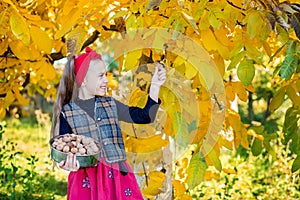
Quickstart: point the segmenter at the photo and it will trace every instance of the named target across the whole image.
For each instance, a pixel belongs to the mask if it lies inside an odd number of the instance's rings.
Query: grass
[[[50,131],[50,124],[42,126],[37,123],[34,119],[28,118],[22,119],[11,119],[7,120],[6,129],[1,142],[7,141],[15,143],[11,150],[12,151],[21,152],[21,154],[17,154],[11,162],[13,162],[15,166],[19,166],[24,169],[19,169],[17,174],[20,180],[22,178],[22,183],[16,185],[16,193],[13,198],[11,194],[7,194],[7,199],[27,199],[25,198],[28,193],[33,193],[30,198],[43,199],[66,199],[68,173],[56,167],[53,167],[53,163],[50,157],[50,150],[48,142],[50,137],[49,135]],[[35,181],[28,180],[33,177]],[[23,176],[27,174],[29,178]],[[8,163],[5,165],[9,165],[9,161]]]
[[[224,169],[232,169],[232,173],[226,173],[222,171],[218,180],[212,179],[203,182],[190,193],[193,199],[233,199],[285,199],[289,200],[300,199],[300,184],[299,171],[291,174],[291,165],[294,157],[290,155],[288,148],[283,149],[285,146],[278,144],[272,144],[277,154],[276,158],[272,158],[266,151],[256,157],[252,155],[250,150],[241,149],[236,151],[223,151],[220,158]],[[42,126],[37,123],[34,119],[27,118],[23,119],[11,119],[7,120],[6,130],[0,143],[6,141],[15,142],[15,146],[7,151],[19,151],[24,153],[12,157],[15,166],[20,166],[19,178],[23,181],[17,183],[15,196],[10,193],[3,194],[3,187],[12,188],[8,185],[0,186],[0,199],[66,199],[68,173],[58,168],[52,168],[52,161],[49,155],[50,151],[48,143],[49,139],[50,123]],[[24,178],[24,174],[29,176]]]

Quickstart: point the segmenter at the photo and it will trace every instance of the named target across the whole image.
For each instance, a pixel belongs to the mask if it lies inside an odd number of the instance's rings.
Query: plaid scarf
[[[105,160],[109,163],[112,163],[126,160],[126,155],[124,147],[124,144],[120,127],[118,120],[117,111],[116,105],[112,97],[99,97],[101,98],[96,98],[95,105],[94,120],[83,110],[75,103],[71,102],[63,106],[62,113],[65,118],[69,124],[74,134],[82,135],[86,136],[91,137],[99,142],[101,146],[101,157],[104,155]]]

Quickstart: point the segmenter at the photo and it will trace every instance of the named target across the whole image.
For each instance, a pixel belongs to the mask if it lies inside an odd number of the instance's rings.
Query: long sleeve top
[[[156,102],[152,99],[149,96],[146,104],[144,108],[134,107],[128,106],[114,99],[116,104],[117,110],[118,120],[130,123],[143,124],[145,124],[152,123],[154,120],[161,101]],[[95,104],[94,103],[95,99],[91,99],[87,100],[80,100],[76,102],[79,106],[93,118],[94,114],[94,108]],[[61,135],[72,132],[70,127],[67,121],[63,116],[61,113],[60,118],[60,132],[59,134]]]

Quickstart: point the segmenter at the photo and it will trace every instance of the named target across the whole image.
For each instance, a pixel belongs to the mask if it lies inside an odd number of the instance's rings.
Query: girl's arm
[[[159,107],[160,101],[158,98],[161,85],[165,83],[166,77],[166,71],[162,65],[158,63],[156,63],[155,71],[153,76],[152,78],[149,95],[148,100],[144,108],[134,107],[130,107],[125,105],[120,102],[116,101],[116,102],[118,113],[119,120],[122,121],[133,123],[144,124],[151,123],[154,121],[157,111]]]
[[[157,101],[159,102],[154,101],[151,97],[148,97],[148,100],[144,108],[135,107],[131,107],[124,104],[116,100],[115,100],[117,108],[118,116],[118,120],[130,123],[145,124],[151,123],[154,121],[158,108],[159,108],[160,100]]]

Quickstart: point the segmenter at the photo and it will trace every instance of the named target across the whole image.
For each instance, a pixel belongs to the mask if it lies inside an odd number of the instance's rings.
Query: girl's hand
[[[76,160],[76,155],[71,153],[70,152],[67,156],[66,160],[59,163],[59,167],[68,171],[78,171],[78,170],[80,167],[80,165],[77,159]]]
[[[164,84],[166,80],[166,71],[162,64],[158,63],[156,63],[155,71],[153,76],[152,78],[151,85],[155,85],[160,87],[160,86]]]

